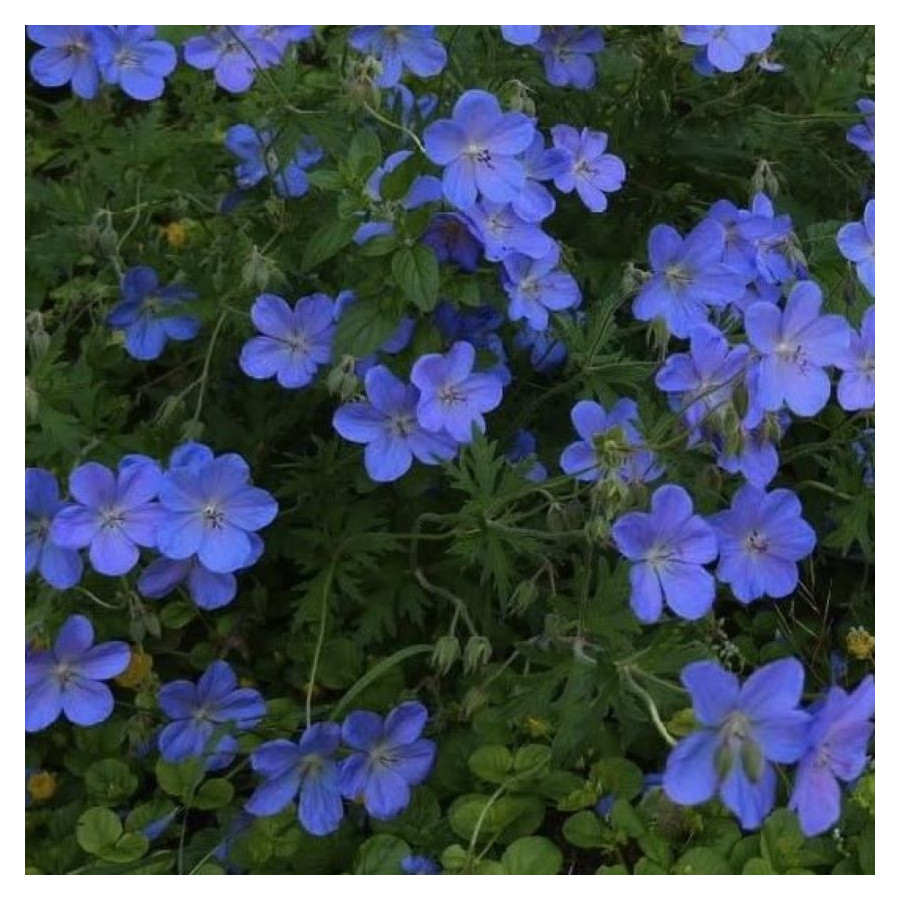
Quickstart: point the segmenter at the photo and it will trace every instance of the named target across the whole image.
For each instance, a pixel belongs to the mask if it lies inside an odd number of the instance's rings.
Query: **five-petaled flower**
[[[850,332],[848,349],[835,358],[835,365],[843,371],[837,389],[837,396],[840,406],[847,411],[873,408],[875,404],[875,308],[873,304],[864,314],[859,335],[854,331]]]
[[[242,457],[236,454],[223,454],[197,469],[185,466],[172,469],[163,477],[158,493],[162,510],[158,531],[158,546],[163,555],[175,560],[187,559],[196,554],[200,563],[212,572],[223,573],[232,572],[249,565],[254,553],[252,533],[270,524],[277,514],[278,504],[266,490],[249,485],[250,469]]]
[[[564,170],[554,177],[554,185],[564,193],[570,193],[574,190],[588,209],[597,213],[605,211],[608,203],[606,194],[620,189],[626,177],[625,165],[620,158],[606,152],[608,137],[606,133],[584,128],[580,133],[569,125],[557,125],[552,129],[553,145],[567,154],[568,163]]]
[[[839,781],[852,782],[861,775],[866,765],[868,744],[873,731],[871,720],[874,713],[874,679],[870,674],[849,694],[837,686],[832,686],[823,700],[812,707],[813,718],[808,735],[808,748],[798,765],[789,807],[797,812],[802,830],[808,836],[820,834],[835,825],[840,817],[841,795]]]
[[[762,597],[782,598],[790,594],[797,586],[799,579],[797,562],[811,554],[816,542],[815,532],[803,518],[800,501],[794,493],[784,488],[768,492],[747,483],[734,494],[731,508],[714,515],[709,519],[716,533],[720,556],[716,574],[719,580],[730,585],[735,597],[745,604]]]
[[[426,153],[431,161],[443,167],[443,195],[458,208],[467,209],[474,204],[480,192],[490,201],[502,203],[512,201],[524,186],[525,170],[517,156],[528,148],[535,134],[533,122],[521,112],[502,112],[497,98],[486,91],[471,90],[464,93],[454,105],[452,119],[439,120],[426,127],[423,138]]]
[[[333,338],[335,333],[334,304],[326,295],[318,293],[298,299],[293,309],[279,296],[272,294],[261,294],[255,301],[251,311],[252,322],[263,335],[252,338],[243,346],[240,357],[240,365],[245,374],[255,379],[267,379],[274,376],[280,386],[291,389],[303,388],[311,382],[318,368],[331,360]]]
[[[458,450],[458,442],[446,433],[426,430],[417,419],[416,412],[421,393],[417,387],[404,384],[384,366],[378,365],[370,369],[365,375],[366,401],[345,404],[336,411],[333,422],[336,431],[345,439],[365,445],[365,466],[370,477],[377,482],[394,481],[408,471],[412,464],[413,457],[426,464],[432,465],[452,458]]]
[[[158,702],[164,714],[172,721],[163,728],[158,737],[159,749],[163,759],[169,762],[180,762],[190,758],[204,757],[206,770],[217,770],[226,766],[233,760],[237,746],[237,739],[228,731],[246,731],[256,726],[266,713],[266,707],[260,692],[249,688],[239,688],[236,676],[228,664],[220,660],[209,665],[196,683],[182,679],[163,685],[159,691]],[[217,730],[221,735],[218,741],[213,740]]]
[[[74,550],[89,547],[89,558],[94,570],[106,575],[122,575],[131,570],[138,560],[140,547],[155,547],[157,540],[156,530],[160,520],[160,507],[155,501],[160,485],[161,472],[156,464],[148,460],[130,462],[127,458],[120,462],[117,475],[101,464],[90,462],[79,466],[70,475],[69,490],[75,502],[58,511],[51,525],[50,539],[61,547]]]
[[[245,810],[256,816],[270,816],[279,812],[299,795],[297,814],[301,824],[309,833],[319,836],[328,834],[337,829],[343,816],[343,800],[339,781],[340,769],[334,758],[340,743],[341,729],[337,723],[325,722],[311,725],[301,736],[298,742],[282,739],[266,742],[251,753],[251,768],[264,779],[245,805]]]
[[[704,519],[693,513],[693,503],[688,493],[681,486],[669,484],[660,487],[653,493],[650,513],[632,512],[619,517],[612,527],[612,538],[619,552],[633,563],[629,573],[631,588],[631,607],[641,622],[652,623],[661,617],[664,602],[678,615],[686,619],[699,619],[711,609],[715,594],[714,578],[703,566],[717,558],[717,544],[714,531]]]
[[[860,281],[871,295],[875,297],[875,200],[871,199],[866,205],[862,221],[845,224],[837,233],[837,243],[843,256],[855,264],[856,273]]]
[[[418,77],[427,78],[439,74],[447,64],[447,51],[434,36],[435,25],[375,25],[354,27],[347,42],[357,51],[371,54],[379,60],[381,69],[374,83],[383,89],[397,85],[405,67]]]
[[[134,359],[151,360],[158,358],[164,350],[167,340],[184,341],[193,339],[200,330],[200,322],[196,317],[180,314],[171,315],[170,311],[185,302],[196,299],[197,294],[185,286],[174,283],[161,288],[156,271],[146,265],[130,268],[123,276],[120,288],[121,301],[113,307],[107,319],[108,326],[124,331],[126,350]]]
[[[384,720],[377,714],[367,711],[356,711],[349,714],[342,727],[343,742],[355,751],[341,763],[340,782],[343,795],[349,799],[361,799],[370,815],[378,820],[391,819],[406,808],[410,800],[410,788],[423,782],[432,768],[436,748],[432,741],[420,737],[429,716],[425,707],[417,702],[406,702],[393,709]]]
[[[682,671],[681,680],[692,697],[695,718],[701,727],[678,743],[669,756],[663,780],[664,791],[675,802],[686,805],[703,803],[718,795],[727,808],[737,815],[744,829],[757,828],[772,809],[775,799],[776,775],[772,763],[794,763],[806,750],[810,716],[799,708],[805,673],[797,659],[787,658],[765,665],[750,676],[742,687],[735,675],[714,662],[705,661],[688,664]]]
[[[412,368],[411,380],[421,393],[417,406],[417,419],[425,430],[435,433],[447,432],[454,440],[464,443],[471,441],[473,425],[483,432],[486,426],[483,415],[499,406],[503,389],[499,378],[494,374],[473,372],[475,361],[475,348],[467,341],[458,341],[444,354],[427,354],[419,358]]]
[[[25,732],[34,732],[49,727],[62,713],[72,723],[82,726],[92,726],[104,721],[112,713],[114,702],[110,689],[101,682],[115,677],[126,669],[130,660],[130,651],[127,643],[116,641],[94,645],[94,630],[90,621],[79,614],[68,618],[59,631],[52,650],[34,650],[26,648],[25,673]]]

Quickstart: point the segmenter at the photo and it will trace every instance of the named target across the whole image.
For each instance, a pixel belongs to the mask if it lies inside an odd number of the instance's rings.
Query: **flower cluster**
[[[542,53],[545,75],[549,84],[558,87],[570,86],[582,90],[588,90],[595,85],[596,71],[592,55],[605,49],[601,30],[594,26],[500,26],[504,40],[516,46],[530,46]]]
[[[138,582],[140,593],[153,598],[164,597],[185,581],[197,606],[210,610],[230,603],[237,591],[234,573],[255,563],[264,548],[256,532],[270,523],[277,513],[277,504],[268,492],[249,485],[249,467],[237,453],[218,457],[204,444],[188,443],[174,449],[166,472],[153,459],[137,455],[125,456],[115,472],[95,462],[84,463],[72,472],[68,483],[73,502],[61,503],[54,475],[41,469],[26,469],[26,572],[38,569],[46,581],[60,590],[75,585],[82,575],[81,549],[87,548],[92,569],[107,576],[123,575],[135,568],[142,548],[158,550],[161,555],[146,568]]]
[[[797,562],[810,555],[816,543],[815,532],[801,516],[801,504],[794,493],[784,488],[768,492],[747,483],[734,494],[731,508],[706,519],[694,513],[692,500],[684,488],[669,483],[654,491],[650,512],[629,512],[615,520],[611,534],[618,551],[630,561],[631,607],[640,621],[652,623],[660,619],[664,604],[683,619],[699,619],[709,612],[715,598],[715,578],[703,567],[719,558],[716,576],[720,582],[729,585],[735,598],[745,604],[762,597],[782,598],[792,593],[799,581]]]
[[[695,662],[682,669],[681,681],[692,697],[694,714],[700,728],[678,743],[668,758],[663,782],[664,790],[673,801],[687,805],[702,803],[717,795],[747,829],[758,828],[775,804],[776,774],[772,764],[798,764],[789,806],[797,812],[803,832],[810,837],[830,829],[840,817],[841,797],[840,782],[852,782],[862,774],[866,761],[874,711],[874,679],[868,675],[850,695],[838,687],[831,687],[825,696],[805,710],[799,708],[804,682],[803,666],[794,658],[769,663],[756,671],[741,685],[736,676],[715,662]]]
[[[263,781],[246,804],[246,810],[256,816],[274,815],[298,797],[297,814],[301,825],[313,835],[326,835],[337,829],[343,817],[343,799],[361,802],[373,819],[384,820],[394,818],[410,804],[411,788],[425,781],[433,765],[436,751],[433,741],[421,737],[429,713],[419,702],[404,702],[383,718],[370,711],[351,712],[341,725],[329,722],[313,724],[301,734],[299,741],[275,740],[261,745],[251,754],[251,765]],[[342,743],[349,753],[341,761],[335,758]]]

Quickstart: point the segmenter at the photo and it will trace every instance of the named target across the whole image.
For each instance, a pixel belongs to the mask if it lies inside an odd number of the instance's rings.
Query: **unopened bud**
[[[434,669],[442,675],[447,673],[460,657],[461,653],[460,642],[456,636],[447,634],[440,637],[435,643],[431,659],[431,664]]]
[[[511,609],[516,614],[522,614],[531,606],[538,596],[538,589],[532,580],[525,580],[518,585],[513,592],[511,599]]]
[[[474,635],[467,641],[463,657],[464,672],[469,673],[473,672],[489,662],[492,654],[492,648],[490,642],[486,636]]]

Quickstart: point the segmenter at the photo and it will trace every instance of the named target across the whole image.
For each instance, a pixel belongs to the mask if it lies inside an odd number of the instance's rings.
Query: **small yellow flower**
[[[545,720],[534,716],[530,716],[524,720],[524,727],[528,734],[533,738],[548,737],[552,732],[552,726]]]
[[[175,248],[182,248],[188,241],[188,233],[187,229],[183,223],[179,221],[174,221],[161,228],[161,232],[169,245]]]
[[[846,643],[847,650],[850,655],[859,660],[869,660],[874,658],[875,646],[875,637],[863,627],[856,627],[850,629],[847,636]]]
[[[132,649],[128,666],[114,681],[119,685],[126,688],[138,688],[148,679],[153,667],[153,658],[140,648],[136,647]]]
[[[55,793],[57,788],[57,781],[56,777],[53,773],[45,771],[33,773],[29,778],[27,784],[27,789],[32,799],[39,802],[51,799]]]

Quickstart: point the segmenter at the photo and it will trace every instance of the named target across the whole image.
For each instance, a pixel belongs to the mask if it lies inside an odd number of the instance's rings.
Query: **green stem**
[[[322,596],[318,636],[313,658],[309,680],[307,686],[305,705],[306,724],[307,730],[312,725],[312,699],[317,671],[325,636],[331,586],[337,559],[335,556],[329,566],[321,592]]]

